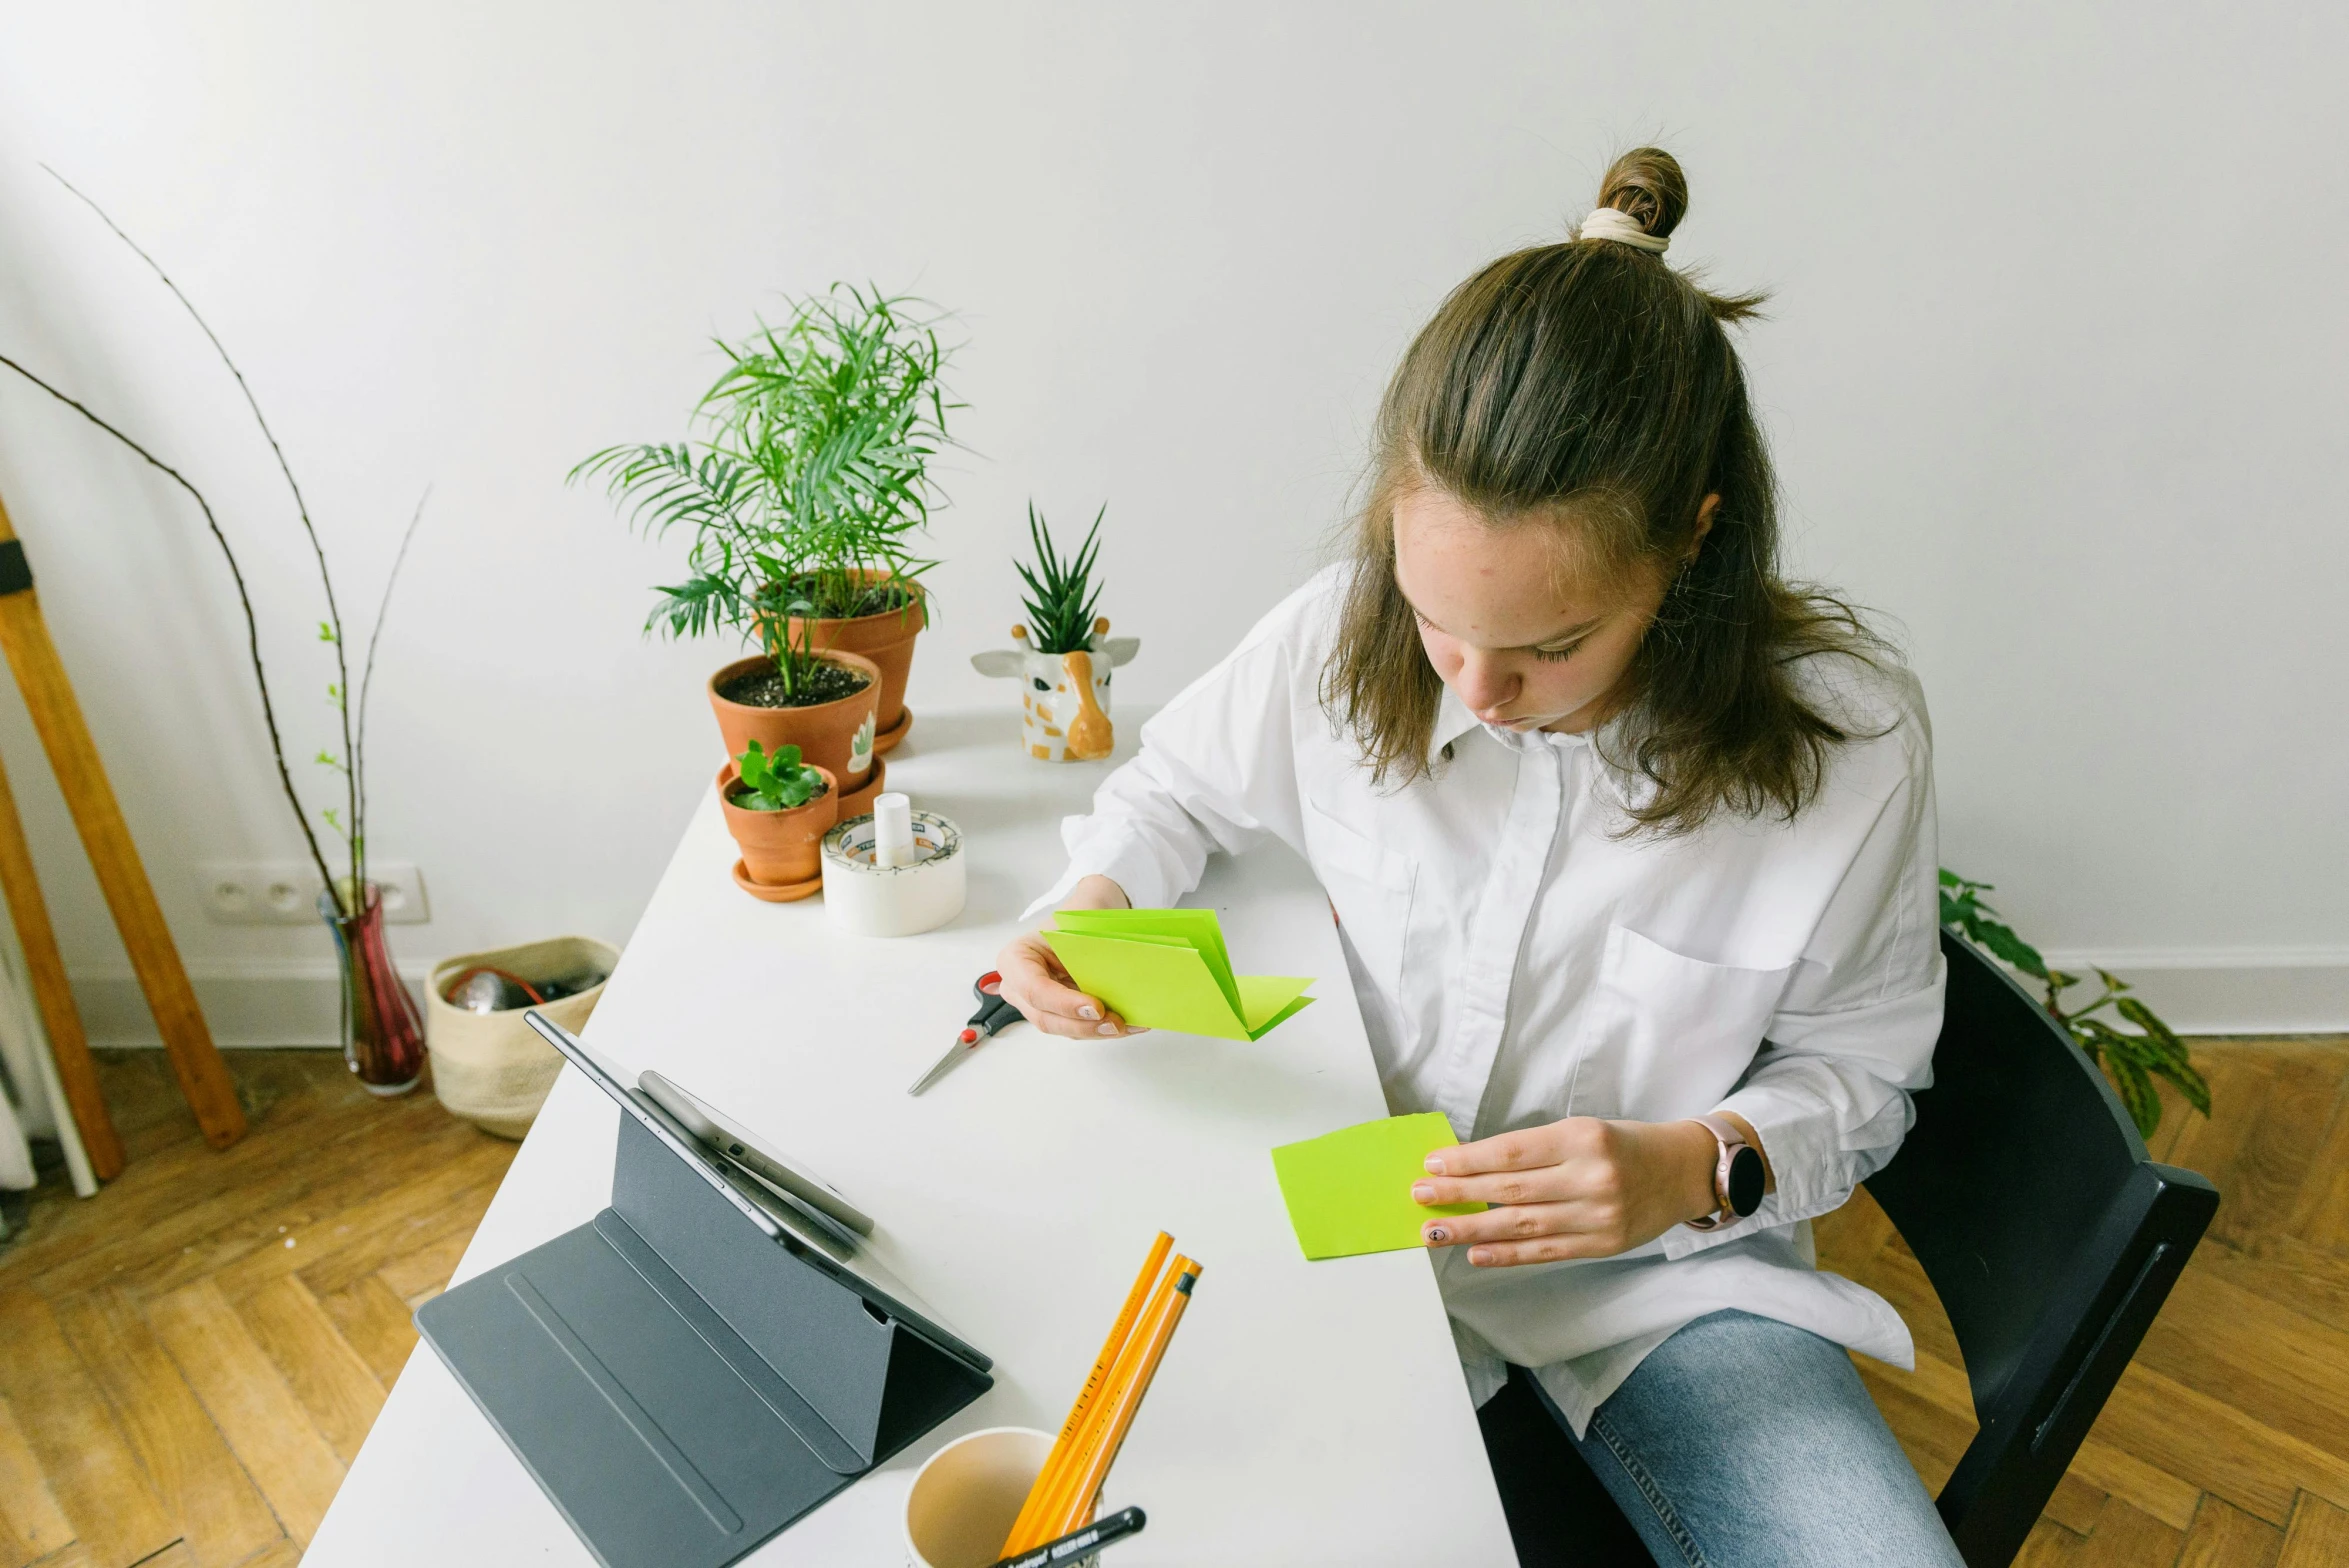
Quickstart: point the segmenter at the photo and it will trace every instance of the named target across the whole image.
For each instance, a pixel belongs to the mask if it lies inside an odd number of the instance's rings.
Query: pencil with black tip
[[[1070,1509],[1078,1479],[1090,1461],[1107,1429],[1106,1416],[1140,1366],[1147,1344],[1156,1333],[1175,1292],[1176,1280],[1195,1267],[1187,1257],[1177,1253],[1160,1277],[1147,1304],[1107,1378],[1096,1393],[1054,1483],[1022,1544],[1023,1551],[1063,1533],[1074,1526],[1054,1526]]]
[[[1000,1552],[1008,1557],[1052,1537],[1038,1529],[1038,1517],[1044,1509],[1084,1427],[1085,1418],[1141,1316],[1174,1242],[1169,1232],[1158,1232],[1144,1263],[1062,1427]]]
[[[1157,1314],[1148,1342],[1141,1345],[1138,1364],[1118,1389],[1113,1400],[1096,1418],[1099,1439],[1072,1486],[1064,1484],[1061,1506],[1053,1517],[1045,1539],[1074,1530],[1091,1508],[1115,1460],[1192,1295],[1202,1265],[1186,1259],[1187,1267],[1175,1280],[1164,1308]]]

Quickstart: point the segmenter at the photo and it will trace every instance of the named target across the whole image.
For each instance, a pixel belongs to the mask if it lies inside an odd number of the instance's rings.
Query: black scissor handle
[[[966,1027],[978,1029],[990,1035],[1023,1016],[1017,1007],[999,994],[1002,978],[998,971],[989,971],[974,982],[973,990],[982,1005],[968,1020]]]

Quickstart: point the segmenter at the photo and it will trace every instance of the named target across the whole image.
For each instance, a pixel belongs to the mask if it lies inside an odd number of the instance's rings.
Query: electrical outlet
[[[398,924],[428,923],[430,919],[429,906],[420,869],[411,862],[371,862],[368,866],[369,875],[379,888],[387,923]]]
[[[319,921],[318,899],[324,888],[313,865],[302,861],[205,863],[194,868],[198,899],[213,922],[235,924],[310,924]],[[378,887],[387,924],[427,923],[431,915],[420,870],[410,862],[369,862],[369,877]]]

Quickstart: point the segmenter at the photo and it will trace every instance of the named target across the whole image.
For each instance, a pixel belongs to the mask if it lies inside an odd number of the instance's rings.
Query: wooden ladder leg
[[[72,996],[27,841],[4,767],[0,767],[0,892],[5,894],[60,1081],[93,1172],[103,1181],[118,1175],[126,1162],[125,1149],[108,1111],[77,1007]]]
[[[217,1149],[234,1144],[247,1129],[234,1084],[215,1046],[43,617],[20,544],[0,506],[0,644],[40,736],[85,849],[163,1039],[177,1081],[208,1142]]]

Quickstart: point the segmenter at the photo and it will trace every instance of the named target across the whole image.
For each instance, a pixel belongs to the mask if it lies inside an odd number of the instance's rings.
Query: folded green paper
[[[1042,933],[1079,988],[1098,998],[1132,1026],[1240,1040],[1256,1040],[1315,1000],[1302,994],[1312,978],[1233,975],[1215,911],[1208,909],[1149,909],[1141,910],[1068,910],[1055,915],[1055,929]]]
[[[1421,1227],[1430,1217],[1480,1212],[1487,1206],[1480,1202],[1422,1206],[1409,1196],[1413,1183],[1425,1174],[1424,1159],[1433,1150],[1454,1146],[1458,1141],[1446,1116],[1430,1112],[1369,1122],[1271,1150],[1275,1171],[1294,1230],[1307,1260],[1423,1247]]]

